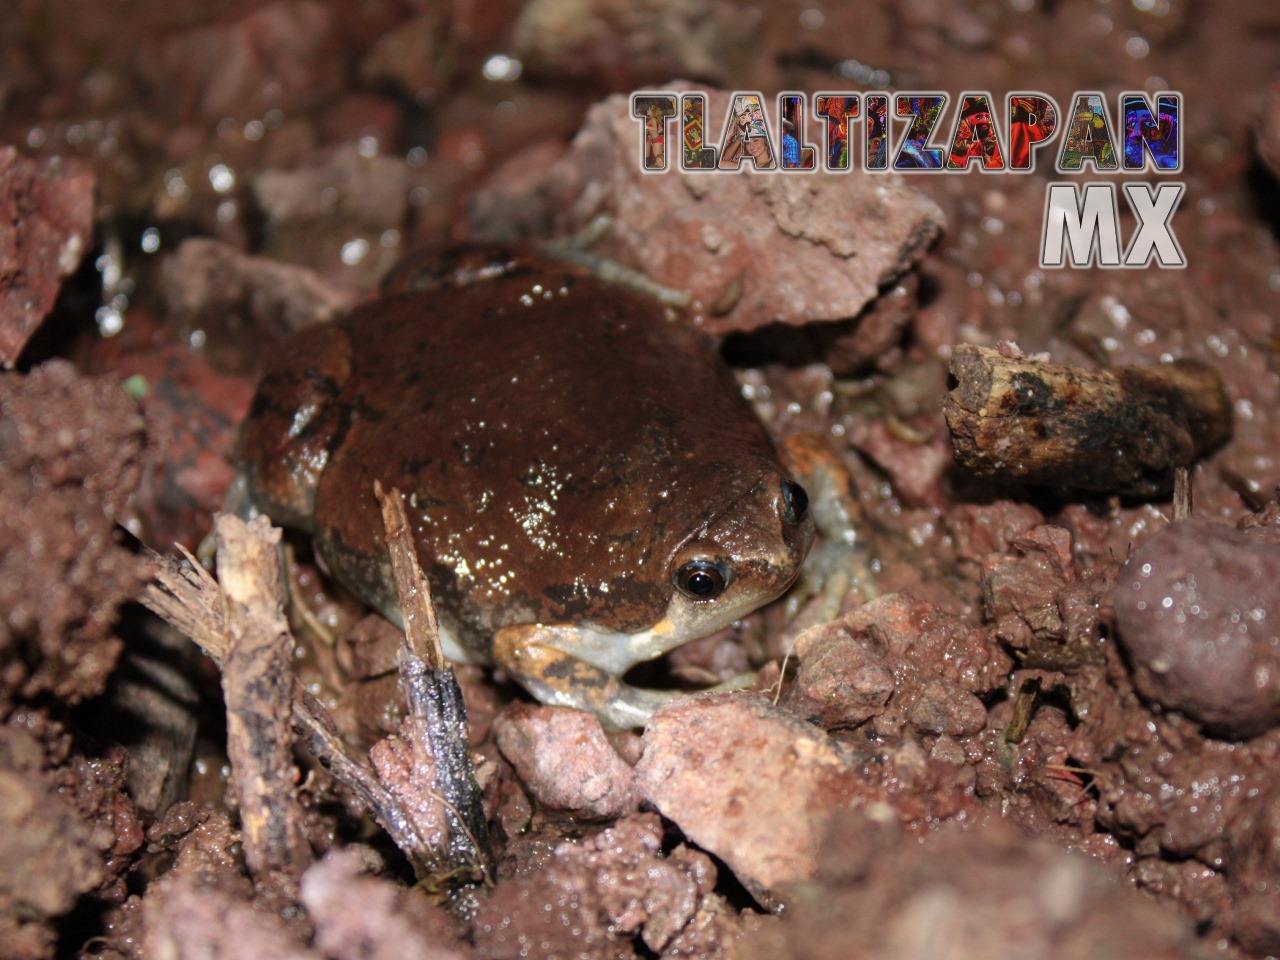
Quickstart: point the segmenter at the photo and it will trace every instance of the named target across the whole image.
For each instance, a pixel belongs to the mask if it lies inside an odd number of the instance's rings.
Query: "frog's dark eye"
[[[802,486],[788,479],[782,479],[781,484],[781,492],[784,519],[790,524],[797,524],[803,521],[807,514],[809,500],[806,492]]]
[[[724,591],[728,581],[727,572],[716,564],[706,561],[691,561],[680,567],[675,576],[675,582],[680,591],[696,600],[708,600],[717,597]]]

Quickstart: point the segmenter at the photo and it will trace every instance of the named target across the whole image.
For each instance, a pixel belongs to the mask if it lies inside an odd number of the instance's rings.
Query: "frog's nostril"
[[[675,581],[678,588],[687,595],[696,600],[708,600],[719,596],[727,586],[728,578],[726,572],[717,564],[700,560],[689,562],[680,567],[676,574]]]
[[[781,482],[781,492],[784,519],[791,524],[797,524],[803,521],[807,514],[809,500],[806,492],[803,487],[793,481],[784,478]]]

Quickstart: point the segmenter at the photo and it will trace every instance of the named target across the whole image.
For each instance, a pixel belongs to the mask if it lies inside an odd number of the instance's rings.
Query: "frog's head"
[[[777,470],[765,471],[757,483],[678,547],[671,558],[670,575],[673,588],[666,620],[672,630],[668,648],[711,634],[780,596],[795,581],[814,536],[814,522],[809,512],[807,492],[800,485]]]
[[[690,641],[710,635],[780,596],[796,580],[815,533],[805,490],[770,463],[739,485],[740,494],[726,497],[718,511],[702,517],[668,553],[666,584],[630,597],[630,613],[655,615],[644,628],[634,629],[585,624],[575,628],[555,646],[618,677],[637,663],[651,660]],[[609,591],[614,599],[624,596],[621,589]],[[665,595],[665,606],[652,602]],[[744,470],[737,469],[734,475],[743,479]]]

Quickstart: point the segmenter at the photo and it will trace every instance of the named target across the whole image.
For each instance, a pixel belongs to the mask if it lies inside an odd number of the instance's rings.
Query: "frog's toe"
[[[569,628],[544,627],[533,625],[519,625],[502,628],[494,637],[493,661],[541,702],[549,705],[570,707],[595,714],[606,729],[625,730],[643,726],[654,711],[677,695],[678,691],[651,690],[628,685],[608,671],[585,661],[547,642],[548,636],[557,637]]]

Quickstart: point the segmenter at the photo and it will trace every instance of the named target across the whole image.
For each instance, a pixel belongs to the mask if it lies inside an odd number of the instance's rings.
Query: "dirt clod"
[[[57,777],[42,769],[47,761],[41,744],[27,733],[10,727],[0,727],[0,943],[4,943],[5,955],[17,959],[47,957],[57,939],[52,921],[72,908],[78,896],[96,888],[107,876],[104,862],[116,839],[109,827],[86,818],[75,802],[60,792]]]
[[[139,481],[144,424],[135,404],[113,378],[81,379],[67,362],[51,361],[28,375],[0,374],[0,514],[8,521],[0,526],[0,718],[12,712],[15,698],[50,692],[74,704],[102,692],[122,647],[113,630],[120,605],[138,594],[149,568],[143,559],[123,548],[116,522],[124,518],[129,496]]]
[[[1161,909],[1121,885],[1099,865],[997,820],[968,830],[952,825],[919,843],[901,836],[892,828],[854,812],[838,819],[825,846],[819,878],[785,919],[762,936],[742,941],[743,958],[882,958],[934,954],[941,949],[953,957],[1033,956],[1066,960],[1141,956],[1171,960],[1196,956],[1188,927],[1169,909]]]
[[[563,708],[514,704],[495,720],[496,743],[516,769],[521,780],[541,804],[551,809],[590,819],[613,819],[635,811],[639,802],[633,770],[617,753],[606,738],[597,717],[579,711]]]
[[[644,732],[644,753],[635,772],[643,797],[701,847],[717,852],[756,896],[774,904],[780,888],[812,874],[826,821],[857,793],[857,774],[821,731],[773,707],[760,696],[701,695],[677,701],[656,713]],[[787,777],[762,778],[759,771],[786,769]]]
[[[1213,521],[1194,518],[1164,529],[1138,549],[1125,565],[1115,592],[1115,609],[1121,637],[1134,663],[1138,689],[1164,707],[1182,711],[1214,733],[1229,738],[1250,737],[1280,723],[1280,659],[1275,642],[1280,603],[1275,584],[1280,583],[1280,544],[1266,527],[1244,532]]]
[[[499,886],[482,904],[473,926],[478,955],[506,960],[534,953],[550,958],[634,958],[644,954],[637,941],[654,955],[675,957],[700,948],[707,957],[717,957],[728,939],[708,939],[708,931],[722,932],[733,914],[715,892],[716,870],[709,857],[681,845],[664,857],[662,821],[652,813],[626,817],[587,840],[560,842],[542,870],[522,872]]]
[[[801,177],[756,176],[718,177],[646,176],[634,160],[637,124],[626,96],[614,96],[593,107],[567,154],[549,168],[535,192],[559,235],[573,235],[604,214],[612,224],[592,251],[643,271],[649,278],[676,290],[688,290],[702,311],[721,301],[731,284],[742,285],[732,310],[723,316],[706,316],[707,329],[716,333],[750,330],[775,322],[794,324],[854,318],[888,285],[915,263],[942,226],[939,208],[901,181],[843,177],[822,173]],[[493,183],[472,208],[470,234],[477,240],[510,240],[518,227],[507,214],[519,200],[507,194],[502,183]],[[707,116],[723,116],[729,95],[718,91],[708,97]],[[876,222],[876,231],[860,231],[854,224]]]
[[[64,278],[71,275],[87,252],[92,231],[94,177],[91,171],[56,158],[41,162],[22,157],[13,146],[0,145],[0,268],[0,368],[11,369],[28,340],[52,308]]]
[[[324,956],[340,960],[390,960],[409,956],[426,960],[459,960],[467,956],[446,913],[422,895],[376,875],[383,865],[379,857],[369,848],[351,846],[331,852],[302,875],[301,899],[315,927],[315,945]]]

